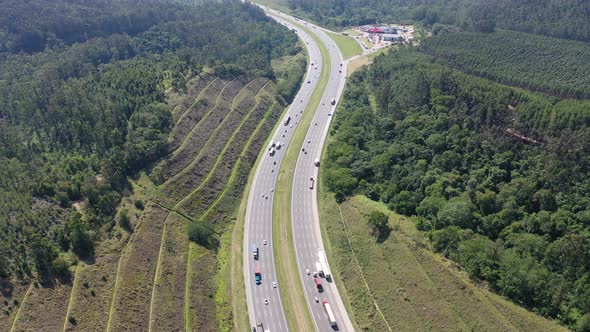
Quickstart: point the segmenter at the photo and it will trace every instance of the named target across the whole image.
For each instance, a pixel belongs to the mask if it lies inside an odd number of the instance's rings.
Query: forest
[[[420,47],[420,51],[431,55],[460,70],[507,84],[564,97],[577,98],[590,98],[590,63],[585,59],[590,59],[590,47],[587,43],[553,38],[505,30],[500,30],[493,33],[462,32],[452,33],[441,33],[434,37],[424,40]]]
[[[203,72],[229,78],[241,75],[274,79],[271,60],[296,52],[296,36],[285,29],[280,29],[257,7],[235,1],[194,6],[173,1],[153,1],[145,2],[100,0],[91,2],[49,1],[28,2],[10,1],[4,5],[0,21],[0,63],[0,278],[39,279],[47,281],[54,276],[67,277],[68,272],[60,253],[72,250],[80,259],[92,259],[95,242],[110,231],[115,223],[114,215],[120,200],[129,190],[127,178],[148,167],[168,152],[168,138],[172,125],[172,116],[165,100],[166,90],[184,91],[187,80]]]
[[[590,132],[590,101],[562,99],[499,84],[486,79],[466,74],[434,60],[431,56],[408,46],[376,58],[372,66],[351,75],[331,132],[333,140],[327,150],[323,181],[340,202],[355,194],[363,194],[374,200],[385,202],[390,210],[411,217],[429,237],[432,249],[457,262],[472,278],[483,280],[495,291],[540,314],[557,319],[576,331],[588,331],[590,327]]]
[[[560,38],[590,41],[590,2],[583,0],[551,0],[545,1],[527,0],[523,1],[503,0],[496,1],[478,0],[446,0],[442,1],[430,0],[386,0],[382,1],[366,0],[354,0],[350,1],[334,0],[317,1],[313,0],[288,0],[288,4],[291,9],[324,25],[339,28],[378,22],[383,23],[408,22],[421,23],[428,26],[437,24],[458,26],[466,30],[481,32],[490,32],[497,28],[550,36]]]

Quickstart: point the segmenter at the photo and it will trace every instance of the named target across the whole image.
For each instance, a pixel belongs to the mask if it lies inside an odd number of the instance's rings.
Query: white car
[[[308,269],[306,269],[306,274],[309,275],[310,275],[310,270]]]
[[[274,192],[274,188],[271,187],[271,190],[269,191]]]
[[[263,244],[266,245],[267,245],[267,240],[263,240]]]
[[[273,281],[272,286],[273,284],[273,288],[277,288],[277,285],[275,281]]]
[[[265,298],[264,301],[264,302],[267,306],[269,302],[267,298]]]

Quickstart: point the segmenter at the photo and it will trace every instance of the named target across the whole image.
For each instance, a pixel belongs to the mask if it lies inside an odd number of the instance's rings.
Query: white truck
[[[285,117],[284,121],[283,122],[286,127],[289,123],[291,119],[290,113],[289,115],[288,113]]]
[[[327,259],[323,250],[319,249],[318,248],[317,255],[318,253],[319,262],[321,265],[324,276],[327,280],[331,280],[331,275],[327,261]]]
[[[336,323],[335,317],[329,303],[327,301],[323,301],[323,304],[327,314],[331,325],[335,327]]]
[[[316,262],[315,265],[316,263],[316,270],[319,276],[323,277],[324,275],[324,273],[322,265],[320,262]]]

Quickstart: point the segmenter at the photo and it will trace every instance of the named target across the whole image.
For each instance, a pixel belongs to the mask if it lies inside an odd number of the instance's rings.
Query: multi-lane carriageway
[[[300,90],[288,110],[291,120],[286,126],[282,121],[272,136],[272,142],[280,142],[284,145],[271,156],[267,149],[259,161],[250,190],[246,214],[244,249],[244,273],[250,323],[254,327],[260,324],[268,331],[288,331],[288,325],[281,301],[280,287],[273,287],[273,282],[277,282],[277,277],[273,254],[272,231],[272,211],[274,191],[277,176],[285,151],[317,85],[320,74],[324,67],[319,46],[316,42],[299,24],[304,25],[325,45],[329,53],[330,65],[329,80],[306,136],[295,166],[291,205],[294,241],[298,267],[307,302],[317,331],[353,331],[352,324],[347,314],[335,284],[322,278],[323,292],[319,293],[312,276],[307,274],[305,270],[314,271],[318,250],[324,250],[320,230],[317,203],[317,186],[310,187],[311,178],[317,181],[318,169],[314,164],[315,159],[319,159],[332,117],[334,107],[331,102],[333,97],[337,102],[343,90],[346,74],[346,67],[343,63],[341,54],[335,43],[319,28],[300,20],[295,25],[295,18],[273,10],[272,17],[296,32],[306,45],[310,60],[306,76]],[[329,302],[337,323],[334,327],[330,322],[323,301]],[[254,274],[256,267],[260,270],[262,281],[260,285],[256,284]],[[253,258],[253,244],[257,244],[260,252],[258,261]]]

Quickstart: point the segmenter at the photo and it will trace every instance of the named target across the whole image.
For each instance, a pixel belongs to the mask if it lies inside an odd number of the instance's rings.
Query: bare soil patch
[[[8,331],[19,307],[23,301],[24,296],[30,284],[22,284],[15,281],[0,279],[0,308],[2,312],[0,312],[0,331]]]

